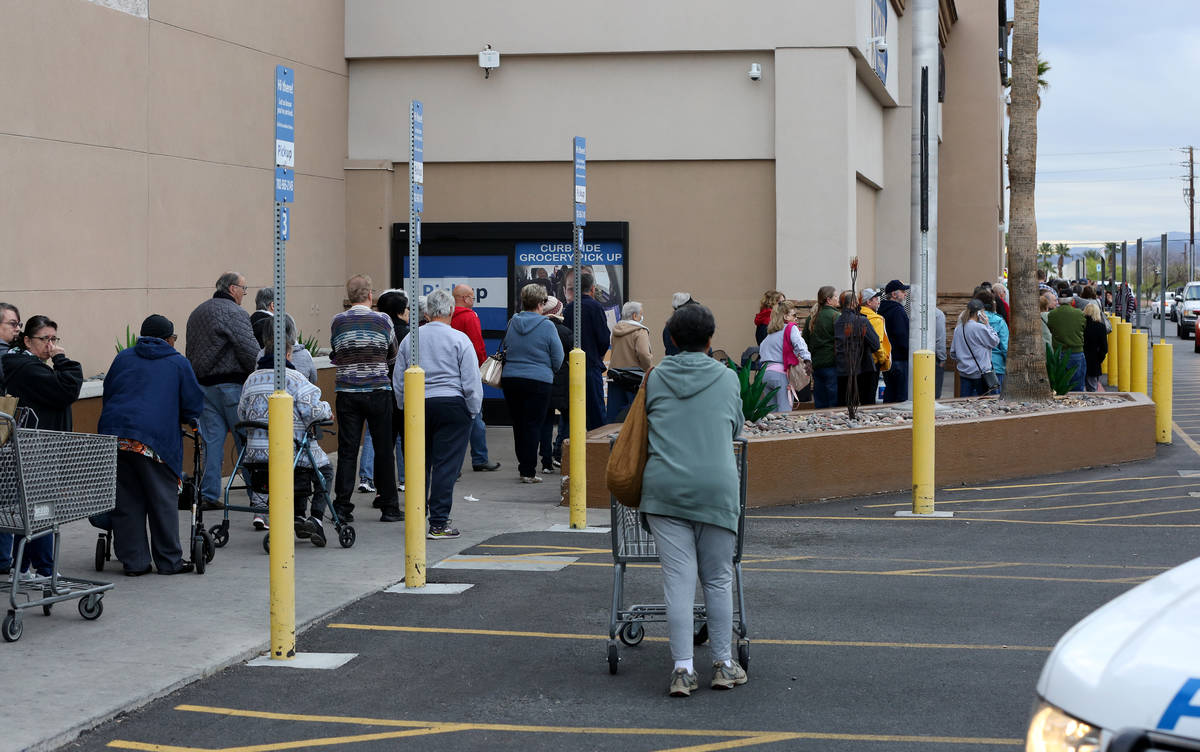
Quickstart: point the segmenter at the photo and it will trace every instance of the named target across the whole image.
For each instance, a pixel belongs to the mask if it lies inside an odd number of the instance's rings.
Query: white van
[[[1176,314],[1175,319],[1178,323],[1177,334],[1180,339],[1185,339],[1192,336],[1200,310],[1200,281],[1194,281],[1186,284],[1181,294],[1177,296]]]
[[[1123,752],[1200,750],[1200,559],[1195,559],[1151,579],[1106,604],[1072,627],[1058,642],[1044,666],[1037,684],[1038,700],[1027,733],[1026,752]]]

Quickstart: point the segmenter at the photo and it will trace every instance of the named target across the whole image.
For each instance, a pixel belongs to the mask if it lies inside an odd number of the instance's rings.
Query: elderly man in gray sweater
[[[420,365],[425,372],[426,465],[429,469],[428,510],[429,524],[427,539],[434,540],[459,537],[460,532],[450,525],[454,486],[465,454],[471,427],[482,406],[482,385],[475,348],[466,334],[452,328],[450,322],[454,309],[454,301],[449,292],[438,288],[428,295],[424,306],[430,322],[419,328]],[[398,407],[404,409],[404,372],[410,365],[409,333],[401,343],[393,375],[393,391]]]
[[[199,428],[208,446],[200,495],[206,507],[219,506],[226,434],[233,432],[236,449],[241,450],[243,437],[233,430],[238,420],[238,405],[244,382],[255,369],[259,345],[253,331],[248,313],[240,305],[246,292],[245,277],[239,273],[231,271],[219,276],[214,294],[191,313],[186,324],[185,354],[195,373],[205,397]],[[253,525],[257,530],[267,529],[266,508],[262,505],[261,514],[255,514]],[[252,505],[257,508],[263,503],[251,497]]]

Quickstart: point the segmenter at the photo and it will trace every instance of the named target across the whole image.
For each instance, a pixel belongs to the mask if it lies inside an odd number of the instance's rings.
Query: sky
[[[1188,211],[1184,196],[1187,154],[1178,148],[1195,145],[1197,161],[1200,156],[1200,0],[1040,0],[1039,43],[1042,58],[1051,65],[1038,119],[1038,164],[1036,190],[1038,241],[1078,243],[1128,240],[1188,230]]]

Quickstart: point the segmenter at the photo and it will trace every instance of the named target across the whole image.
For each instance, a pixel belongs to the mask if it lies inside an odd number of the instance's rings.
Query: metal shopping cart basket
[[[614,561],[613,595],[608,648],[608,665],[611,674],[617,674],[620,658],[617,640],[628,646],[638,645],[645,636],[645,623],[666,623],[666,604],[633,604],[623,608],[625,571],[628,563],[657,563],[659,559],[655,540],[637,509],[624,506],[614,497],[610,497],[612,550]],[[748,629],[743,595],[741,562],[744,534],[747,480],[746,439],[736,439],[732,446],[739,477],[739,514],[736,549],[734,555],[734,590],[735,594],[734,629],[738,636],[737,652],[739,662],[748,672],[749,660]],[[702,603],[693,606],[695,623],[694,641],[698,646],[709,639],[706,609]]]
[[[0,424],[8,427],[8,439],[0,447],[0,531],[23,535],[14,550],[14,563],[19,562],[28,541],[48,535],[53,535],[55,570],[48,578],[22,579],[14,564],[9,591],[9,608],[0,628],[5,641],[12,642],[19,639],[23,631],[21,610],[40,606],[48,616],[54,603],[77,598],[79,614],[86,620],[98,619],[103,610],[102,593],[112,588],[113,584],[60,576],[57,570],[61,525],[113,509],[115,505],[117,438],[109,436],[19,428],[12,416],[0,412]]]

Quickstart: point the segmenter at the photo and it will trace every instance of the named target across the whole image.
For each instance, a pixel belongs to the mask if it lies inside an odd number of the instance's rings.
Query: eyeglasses
[[[11,326],[17,329],[21,329],[21,323],[17,318],[12,320],[0,321],[0,324],[3,324]]]
[[[245,291],[248,289],[247,286],[240,284],[234,283],[229,286],[234,287],[238,287]]]
[[[45,336],[33,336],[29,338],[31,339],[38,340],[43,342],[47,342],[53,344],[59,344],[62,340],[60,337],[47,335]]]

